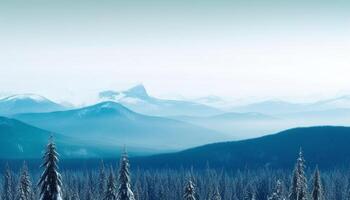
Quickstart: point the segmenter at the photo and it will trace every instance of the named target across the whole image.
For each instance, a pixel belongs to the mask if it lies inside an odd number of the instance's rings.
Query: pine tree
[[[320,174],[317,166],[314,173],[313,182],[312,199],[315,200],[324,200],[322,185],[321,180]]]
[[[292,182],[291,185],[289,197],[289,200],[298,200],[299,184],[299,177],[298,172],[296,167],[293,172]]]
[[[107,186],[103,200],[117,200],[116,189],[115,179],[114,174],[112,168],[111,168],[107,183]]]
[[[45,155],[43,157],[44,163],[40,166],[45,169],[40,178],[40,180],[38,184],[40,188],[40,200],[60,200],[62,199],[61,190],[62,185],[61,176],[58,172],[58,168],[57,164],[59,160],[58,159],[58,154],[56,151],[56,147],[51,135],[48,145],[47,146],[47,147]]]
[[[17,200],[29,200],[33,199],[32,187],[32,183],[31,183],[29,174],[27,166],[25,162],[24,161],[21,173],[21,176],[19,181],[18,194]]]
[[[80,200],[80,198],[77,192],[74,192],[72,196],[71,200]]]
[[[276,186],[274,191],[271,195],[271,196],[268,197],[268,200],[285,200],[285,197],[283,195],[283,189],[282,182],[279,180],[277,180]]]
[[[95,188],[94,190],[95,185],[94,178],[91,172],[89,173],[88,174],[88,179],[85,184],[85,200],[93,200],[95,197]]]
[[[2,195],[2,200],[13,200],[12,183],[12,176],[9,165],[7,164],[6,163],[6,168],[4,174],[4,179]]]
[[[211,200],[221,200],[222,199],[219,191],[218,187],[216,187],[211,198]]]
[[[305,174],[305,161],[303,157],[302,150],[300,149],[299,155],[293,174],[291,187],[289,197],[290,200],[307,200],[308,196],[307,187],[307,180]]]
[[[94,200],[94,196],[91,190],[92,189],[88,189],[86,192],[85,200]]]
[[[101,160],[100,168],[99,171],[99,175],[98,190],[100,198],[104,197],[106,189],[106,180],[105,169],[103,160]]]
[[[256,194],[255,190],[256,191],[252,185],[250,183],[244,191],[244,197],[243,195],[244,200],[251,200],[255,199],[256,196],[255,192]]]
[[[298,171],[299,177],[299,191],[298,200],[304,200],[308,199],[308,195],[307,180],[305,174],[305,160],[304,160],[302,151],[300,148],[299,156],[297,164]]]
[[[117,199],[120,200],[135,200],[134,195],[131,189],[131,181],[129,169],[129,163],[128,156],[126,150],[124,150],[124,152],[121,157],[120,161],[119,176],[118,175],[119,186],[117,195]]]
[[[185,187],[185,191],[183,196],[184,200],[196,200],[195,195],[196,194],[195,191],[195,187],[192,181],[190,180],[189,180],[186,185]]]

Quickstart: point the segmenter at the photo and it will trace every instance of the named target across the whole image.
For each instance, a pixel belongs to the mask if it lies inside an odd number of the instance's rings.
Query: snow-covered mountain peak
[[[112,101],[105,101],[107,102],[102,102],[95,105],[90,106],[79,109],[80,111],[89,112],[99,112],[103,110],[110,110],[127,111],[129,110],[120,104]]]
[[[6,97],[0,100],[1,101],[5,102],[6,101],[10,101],[25,100],[29,100],[38,102],[42,102],[49,101],[48,99],[42,96],[34,94],[16,94],[18,95],[14,95]]]
[[[145,85],[140,84],[138,85],[137,85],[123,92],[125,94],[128,96],[132,97],[145,98],[149,97],[147,92],[144,86]]]
[[[161,99],[149,96],[145,88],[141,83],[127,90],[119,92],[115,91],[105,91],[99,93],[100,101],[113,101],[119,103],[124,106],[134,111],[142,114],[159,116],[180,115],[209,115],[218,114],[222,112],[218,109],[205,105],[199,103],[195,103],[191,101],[179,100]]]
[[[0,99],[0,115],[2,115],[6,116],[21,113],[28,113],[49,112],[56,111],[65,110],[65,107],[50,100],[42,96],[34,94],[17,94]]]
[[[127,90],[119,92],[110,90],[101,92],[99,93],[99,97],[104,100],[111,100],[119,102],[123,102],[126,99],[131,99],[129,98],[135,99],[136,97],[136,100],[141,101],[140,100],[149,98],[149,96],[145,88],[142,84],[139,84]]]

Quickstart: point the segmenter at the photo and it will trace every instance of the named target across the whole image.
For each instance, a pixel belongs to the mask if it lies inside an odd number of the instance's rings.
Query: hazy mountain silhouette
[[[148,116],[136,113],[117,103],[109,101],[78,109],[47,113],[33,113],[16,115],[15,118],[30,124],[71,137],[78,138],[82,138],[108,144],[117,144],[122,145],[124,144],[137,147],[144,147],[158,149],[176,149],[193,146],[215,141],[221,141],[228,138],[218,132],[187,123],[165,118]]]
[[[149,95],[143,85],[138,85],[128,90],[120,92],[114,91],[104,91],[99,94],[100,99],[114,101],[119,103],[139,113],[156,116],[184,115],[199,116],[206,116],[223,113],[222,111],[216,108],[211,107],[206,105],[189,101],[173,100],[168,100],[156,98]]]

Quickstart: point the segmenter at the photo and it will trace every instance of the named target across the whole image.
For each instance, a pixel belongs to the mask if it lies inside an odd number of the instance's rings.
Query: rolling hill
[[[221,141],[228,138],[221,133],[187,123],[165,118],[148,116],[136,113],[117,103],[109,101],[78,109],[64,111],[45,113],[34,113],[14,115],[15,118],[38,127],[65,135],[74,138],[81,138],[107,144],[115,144],[146,148],[168,150],[184,148],[215,141]]]
[[[168,167],[173,168],[182,166],[189,167],[204,168],[208,162],[211,167],[234,169],[249,169],[269,167],[274,168],[293,168],[300,146],[303,149],[307,165],[313,167],[318,164],[320,168],[346,167],[350,165],[350,127],[337,127],[325,126],[321,127],[297,128],[288,130],[275,134],[253,139],[230,142],[216,143],[202,146],[175,153],[163,154],[146,157],[141,157],[133,158],[133,165],[154,168],[159,168]]]
[[[115,151],[111,146],[107,146],[100,147],[96,144],[90,143],[83,140],[76,140],[60,134],[54,133],[29,125],[17,120],[3,117],[0,117],[0,145],[2,150],[0,152],[0,159],[17,159],[40,158],[50,136],[54,136],[54,140],[59,150],[60,154],[63,158],[79,158],[103,156],[113,155],[111,153]]]

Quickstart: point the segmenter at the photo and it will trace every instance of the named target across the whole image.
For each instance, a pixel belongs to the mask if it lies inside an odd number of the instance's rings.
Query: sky
[[[179,0],[175,1],[163,0],[83,0],[0,0],[0,94],[33,93],[41,94],[57,101],[69,101],[73,103],[87,102],[100,91],[109,89],[122,90],[142,82],[152,95],[160,97],[184,97],[189,98],[210,95],[215,95],[231,99],[246,99],[281,98],[289,100],[303,100],[350,94],[350,2],[345,0],[326,1],[322,0],[229,0]]]

